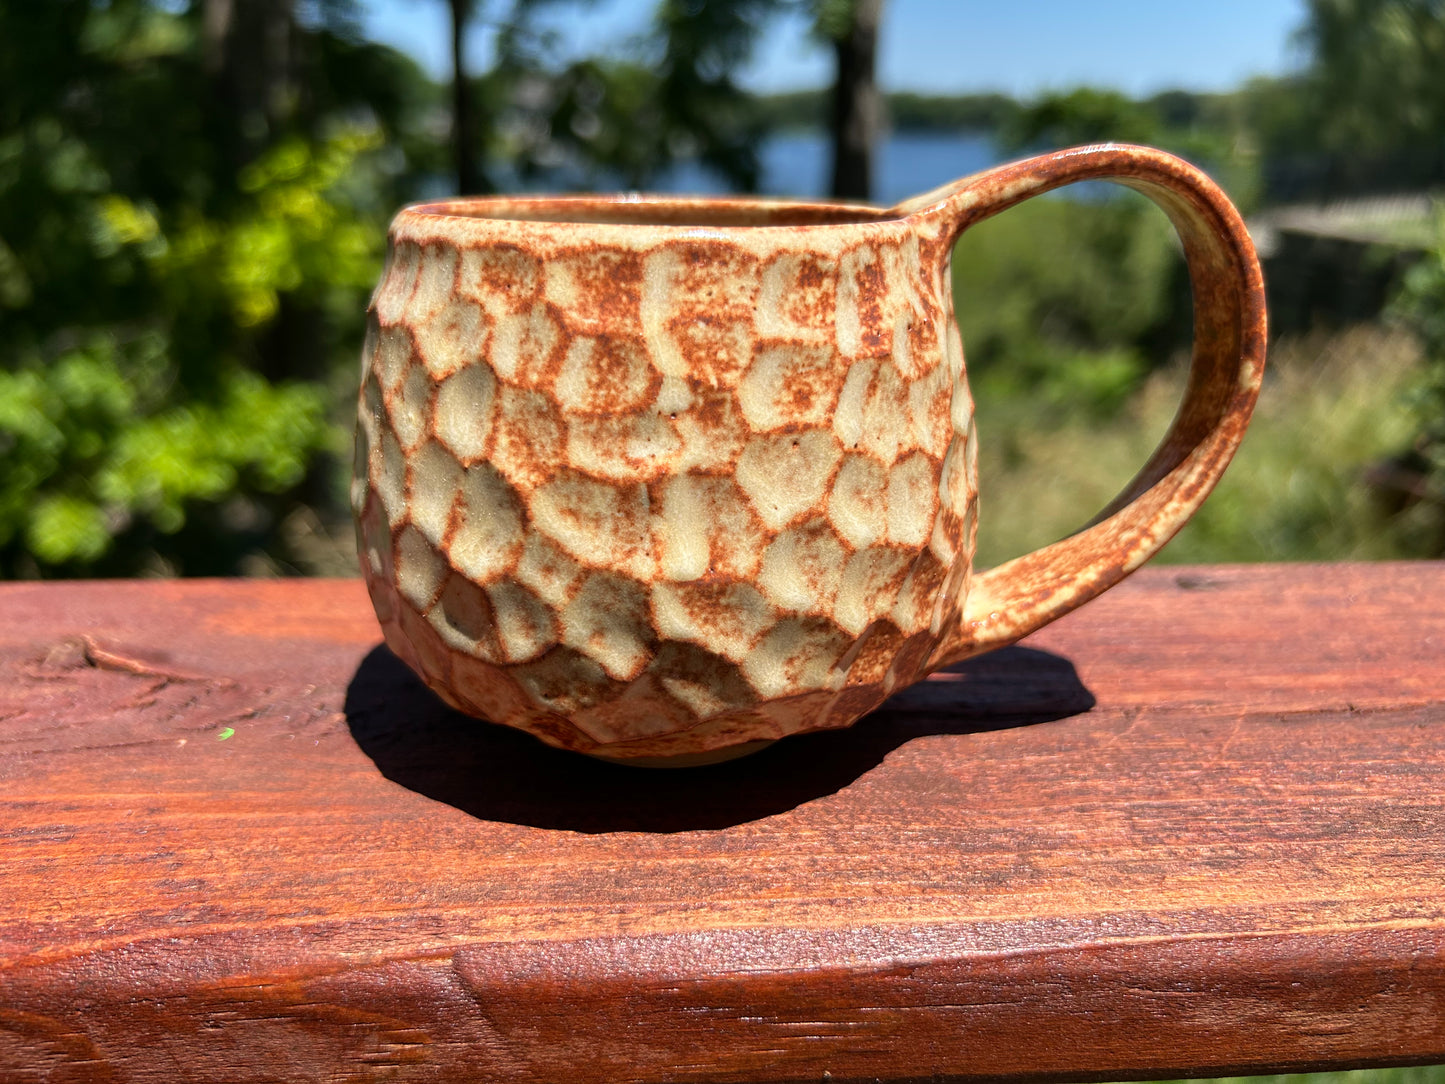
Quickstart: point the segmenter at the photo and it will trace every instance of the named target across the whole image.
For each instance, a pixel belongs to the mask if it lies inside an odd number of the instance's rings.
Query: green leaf
[[[75,561],[93,561],[106,551],[110,543],[110,536],[103,511],[92,502],[68,495],[56,495],[41,500],[31,512],[26,531],[27,547],[39,559],[52,565]]]

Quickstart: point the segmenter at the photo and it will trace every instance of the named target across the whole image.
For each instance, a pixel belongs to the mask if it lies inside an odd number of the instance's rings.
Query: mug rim
[[[724,231],[746,233],[762,229],[802,229],[896,223],[906,218],[895,209],[861,202],[795,199],[760,196],[667,195],[654,193],[630,192],[611,194],[551,194],[454,197],[408,204],[396,215],[396,223],[408,218],[420,222],[444,220],[482,224],[521,223],[586,227]]]

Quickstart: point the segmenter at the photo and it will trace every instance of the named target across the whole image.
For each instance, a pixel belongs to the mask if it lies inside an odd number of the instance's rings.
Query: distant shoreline
[[[884,92],[884,128],[896,133],[925,133],[960,132],[995,133],[1014,119],[1026,107],[1025,103],[1003,94],[989,93],[950,96],[921,94],[913,92]],[[772,133],[827,130],[829,89],[818,88],[761,96],[754,99],[760,120]]]

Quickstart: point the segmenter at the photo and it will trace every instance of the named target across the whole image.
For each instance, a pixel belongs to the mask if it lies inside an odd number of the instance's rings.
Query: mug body
[[[943,636],[958,623],[972,556],[976,500],[974,422],[948,284],[948,236],[873,208],[730,200],[620,199],[472,199],[407,208],[392,223],[388,261],[368,315],[353,490],[363,571],[389,646],[452,706],[574,750],[623,759],[693,756],[852,722],[920,675]]]

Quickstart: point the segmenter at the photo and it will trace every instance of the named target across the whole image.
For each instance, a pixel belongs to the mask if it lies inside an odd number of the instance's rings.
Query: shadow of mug
[[[555,749],[518,730],[478,720],[449,708],[382,644],[365,656],[347,688],[345,715],[353,737],[384,777],[410,790],[484,820],[585,833],[632,831],[659,833],[723,829],[781,813],[842,790],[879,765],[887,754],[916,736],[975,733],[1057,720],[1089,711],[1096,702],[1067,659],[1045,651],[1014,646],[955,665],[935,679],[910,687],[850,728],[790,737],[743,760],[690,769],[656,770],[618,765]]]

